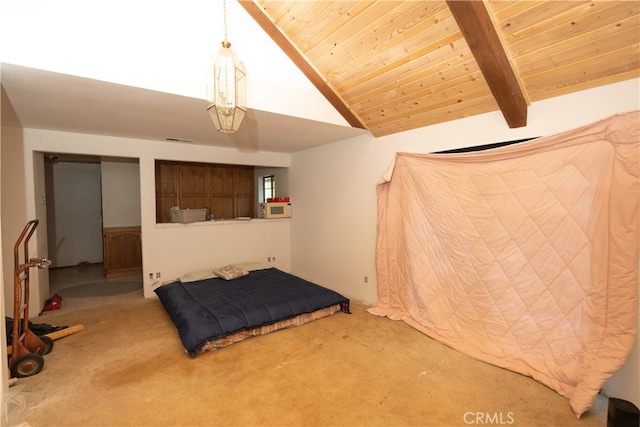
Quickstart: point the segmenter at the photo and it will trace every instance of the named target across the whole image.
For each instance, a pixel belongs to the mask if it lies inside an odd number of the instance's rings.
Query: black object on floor
[[[640,417],[639,419],[640,411],[633,403],[625,400],[614,398],[609,398],[607,421],[607,427],[638,427],[640,424]]]
[[[29,321],[29,328],[34,334],[38,336],[42,336],[53,332],[67,328],[69,326],[54,326],[47,324],[35,324]],[[13,318],[9,317],[5,317],[5,323],[7,331],[11,331],[13,327]],[[12,334],[7,333],[7,346],[12,346]]]

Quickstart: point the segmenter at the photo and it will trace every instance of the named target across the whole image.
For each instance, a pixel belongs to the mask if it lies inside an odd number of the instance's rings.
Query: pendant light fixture
[[[246,74],[243,64],[239,61],[231,48],[231,44],[227,39],[227,17],[226,0],[224,0],[224,39],[211,67],[207,75],[207,109],[218,131],[225,133],[233,133],[237,132],[246,113]]]

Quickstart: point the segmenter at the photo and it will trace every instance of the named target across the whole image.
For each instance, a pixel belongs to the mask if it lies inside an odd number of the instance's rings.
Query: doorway
[[[102,243],[102,214],[101,165],[99,157],[70,155],[56,155],[46,154],[45,159],[45,189],[46,193],[48,254],[52,261],[51,268],[59,268],[103,262]]]
[[[52,264],[49,270],[49,295],[57,294],[63,298],[63,308],[81,308],[143,297],[141,252],[139,235],[140,221],[139,166],[137,159],[44,153],[48,251]],[[123,270],[113,269],[113,260],[105,250],[105,235],[114,236],[109,230],[138,230],[137,241],[128,240],[125,250],[140,254],[131,265],[131,257],[127,257],[128,267]]]

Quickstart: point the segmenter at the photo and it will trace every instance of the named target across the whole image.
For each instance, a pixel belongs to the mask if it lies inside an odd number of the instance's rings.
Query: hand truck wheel
[[[48,336],[44,335],[45,336],[40,336],[39,338],[42,342],[44,345],[44,347],[38,351],[38,354],[44,355],[48,354],[52,351],[54,344],[54,340]]]
[[[20,357],[12,364],[11,369],[11,374],[13,377],[22,378],[32,376],[40,372],[44,365],[44,359],[41,355],[34,353],[30,353]]]

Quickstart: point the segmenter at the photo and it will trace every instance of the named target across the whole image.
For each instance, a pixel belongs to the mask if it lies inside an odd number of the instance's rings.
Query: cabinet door
[[[140,235],[141,235],[141,227],[117,227],[103,229],[104,271],[106,277],[110,277],[138,273],[142,272],[142,255]]]
[[[208,167],[206,164],[188,163],[181,163],[179,167],[179,193],[180,209],[199,209],[208,207],[209,191],[208,192],[209,184]]]
[[[170,222],[170,208],[179,205],[178,200],[178,184],[177,164],[174,162],[163,161],[157,160],[155,164],[155,179],[156,201],[156,223],[163,223]]]
[[[193,209],[208,208],[208,214],[212,214],[218,219],[232,219],[241,216],[255,217],[255,197],[254,166],[243,166],[164,161],[156,160],[156,221],[160,223],[165,222],[170,222],[170,208],[177,205],[182,209]]]
[[[210,166],[210,193],[211,197],[210,201],[211,211],[217,219],[230,219],[235,217],[234,200],[234,189],[233,168],[228,166],[220,165]]]
[[[237,167],[234,171],[234,179],[236,194],[235,209],[236,207],[236,217],[240,217],[245,216],[250,217],[254,217],[256,200],[255,202],[255,192],[254,167]]]

